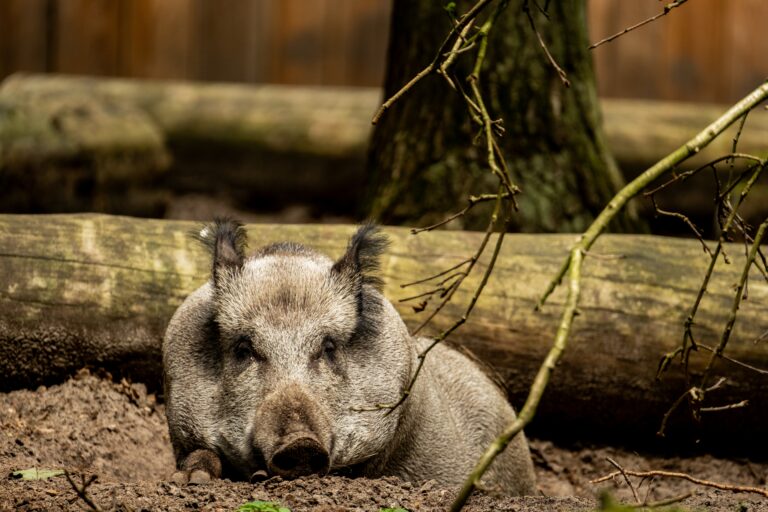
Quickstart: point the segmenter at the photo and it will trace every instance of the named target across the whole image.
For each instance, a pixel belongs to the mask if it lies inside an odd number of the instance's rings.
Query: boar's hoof
[[[268,464],[271,474],[290,479],[311,474],[324,474],[328,472],[330,465],[330,457],[328,451],[313,437],[306,436],[298,438],[280,447],[272,456]]]
[[[191,472],[189,479],[189,484],[194,485],[205,484],[211,482],[211,475],[207,471],[198,469]]]
[[[212,479],[211,475],[206,470],[196,469],[198,470],[188,471],[181,470],[174,472],[170,479],[174,483],[178,485],[200,485],[209,483]]]
[[[189,472],[181,470],[174,472],[170,478],[170,481],[178,485],[186,485],[189,481]]]

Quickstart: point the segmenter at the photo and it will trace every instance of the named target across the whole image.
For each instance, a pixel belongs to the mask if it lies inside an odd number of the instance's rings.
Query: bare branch
[[[658,477],[684,479],[693,483],[707,487],[738,493],[753,493],[768,497],[768,489],[715,482],[702,479],[683,473],[658,470],[646,471],[642,472],[629,470],[623,470],[627,475],[645,478]],[[616,471],[607,475],[590,481],[590,483],[595,484],[610,480],[619,475],[620,471]]]
[[[663,11],[660,13],[642,21],[619,32],[597,42],[589,47],[590,50],[594,49],[606,43],[610,42],[623,35],[631,31],[641,27],[656,20],[657,19],[669,13],[671,10],[684,4],[687,0],[676,0],[666,5],[665,4]]]
[[[550,63],[556,71],[563,85],[567,88],[569,88],[571,84],[567,77],[567,73],[559,66],[550,52],[535,24],[534,19],[530,11],[528,0],[526,0],[523,4],[522,8],[528,19],[532,29],[535,33],[539,43],[546,55]]]

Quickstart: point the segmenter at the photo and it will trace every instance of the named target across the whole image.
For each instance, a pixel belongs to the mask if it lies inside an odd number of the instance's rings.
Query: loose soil
[[[85,510],[89,508],[63,476],[37,481],[14,479],[11,472],[26,469],[68,469],[78,485],[81,477],[98,477],[85,493],[100,510],[191,510],[230,511],[251,500],[273,501],[296,511],[378,510],[384,507],[401,507],[411,510],[445,510],[450,505],[456,489],[442,489],[433,481],[413,485],[391,477],[379,479],[350,479],[339,476],[301,478],[290,482],[275,478],[258,484],[218,481],[203,485],[178,486],[167,481],[174,465],[162,406],[142,385],[111,381],[84,371],[64,384],[0,394],[0,511]],[[643,455],[611,447],[560,447],[543,440],[531,440],[541,496],[516,498],[477,494],[465,509],[469,511],[554,511],[591,510],[598,507],[597,495],[609,490],[618,501],[633,502],[631,491],[621,478],[594,486],[588,482],[615,469],[607,460],[608,456],[627,469],[681,471],[704,479],[765,488],[768,464],[741,460],[727,460],[710,457],[676,458]],[[754,494],[740,494],[703,488],[685,481],[659,478],[643,484],[638,491],[640,499],[661,500],[691,492],[695,493],[678,504],[688,510],[735,511],[768,511],[768,499]]]

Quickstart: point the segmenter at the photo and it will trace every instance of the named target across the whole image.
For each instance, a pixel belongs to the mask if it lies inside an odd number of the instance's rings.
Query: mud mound
[[[103,510],[232,510],[251,500],[276,501],[294,511],[378,510],[385,507],[403,507],[410,510],[444,510],[451,504],[455,490],[442,489],[433,482],[416,485],[393,478],[371,479],[349,479],[339,476],[311,477],[290,481],[273,479],[257,484],[220,481],[200,486],[179,487],[164,480],[173,471],[173,460],[163,409],[141,384],[117,383],[83,372],[63,385],[0,394],[0,511],[83,510],[85,505],[63,476],[35,482],[10,478],[11,472],[31,468],[68,469],[75,477],[97,475],[97,480],[87,488],[87,495]],[[531,441],[542,497],[500,498],[487,495],[474,496],[466,511],[555,511],[588,510],[596,506],[595,495],[607,488],[619,499],[632,500],[631,492],[623,482],[592,485],[588,481],[615,470],[605,458],[610,456],[627,469],[641,470],[656,469],[686,472],[705,479],[765,487],[768,465],[747,461],[729,461],[706,456],[691,458],[666,458],[642,455],[613,448],[582,447],[566,449],[541,440]],[[768,499],[753,495],[707,490],[684,481],[657,479],[640,487],[640,497],[655,501],[693,491],[697,493],[681,503],[687,508],[717,511],[768,511]]]

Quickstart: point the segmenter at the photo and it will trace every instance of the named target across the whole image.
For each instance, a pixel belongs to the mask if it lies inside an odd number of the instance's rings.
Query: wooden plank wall
[[[382,82],[391,0],[242,0],[226,2],[214,0],[0,0],[0,79],[15,71],[44,71],[101,75],[244,82],[300,84],[377,86]],[[763,36],[768,9],[767,0],[698,0],[688,3],[655,22],[594,51],[600,91],[602,96],[731,102],[768,77],[768,37]],[[589,0],[589,18],[592,41],[599,39],[660,11],[664,3],[657,0]]]
[[[600,92],[603,96],[648,98],[684,101],[735,102],[768,78],[768,38],[765,33],[768,20],[768,0],[694,0],[671,11],[664,17],[593,51]],[[666,1],[650,0],[590,0],[590,34],[594,42],[661,11]]]
[[[44,71],[100,75],[247,82],[298,83],[332,85],[380,85],[382,78],[388,33],[390,0],[242,0],[226,2],[214,0],[0,0],[0,79],[16,71]]]

